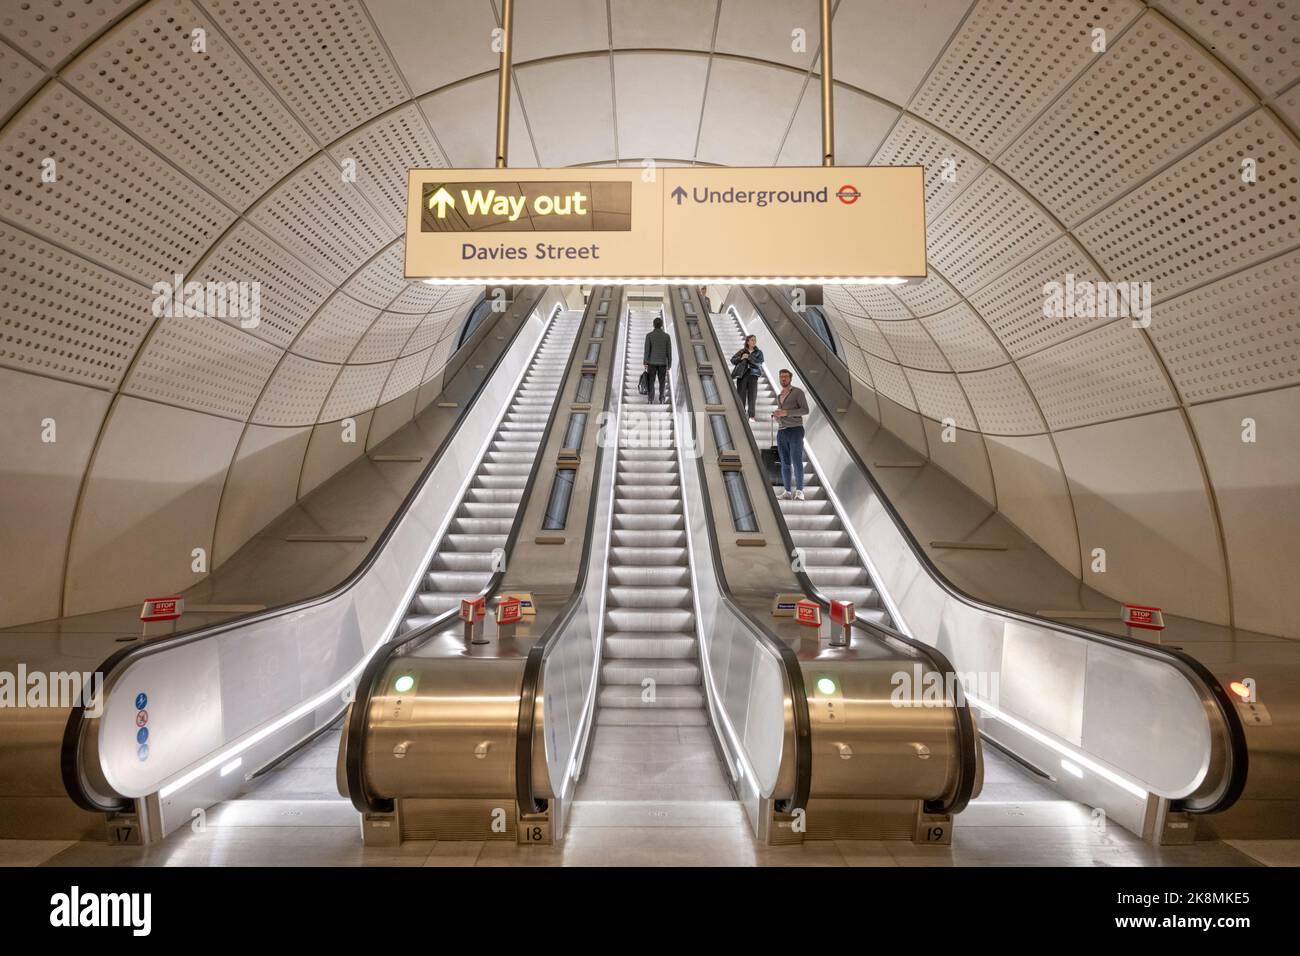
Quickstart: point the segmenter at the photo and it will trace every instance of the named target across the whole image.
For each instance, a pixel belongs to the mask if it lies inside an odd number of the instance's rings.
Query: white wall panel
[[[900,363],[915,369],[923,369],[933,371],[949,371],[949,365],[943,353],[936,345],[920,322],[916,320],[882,322],[877,326],[887,340]]]
[[[703,56],[662,53],[626,53],[614,55],[615,96],[618,107],[618,144],[621,157],[631,160],[658,157],[690,159],[694,154],[700,114],[703,103],[708,58]]]
[[[490,167],[494,166],[497,81],[495,75],[488,75],[443,89],[422,98],[419,102],[453,167]],[[510,166],[538,166],[528,129],[517,97],[512,96],[508,150]]]
[[[927,435],[930,458],[932,462],[954,477],[992,507],[995,500],[993,481],[982,437],[976,432],[960,429],[952,433],[953,441],[944,441],[944,426],[940,423],[927,418],[922,422]],[[928,374],[908,372],[909,376]]]
[[[923,316],[935,313],[951,307],[961,302],[961,297],[937,272],[931,271],[925,279],[912,281],[893,287],[891,291],[906,305],[913,315]]]
[[[306,455],[303,461],[298,490],[299,499],[304,497],[334,474],[363,454],[365,438],[368,432],[373,412],[369,410],[355,416],[355,442],[343,441],[344,430],[340,421],[331,421],[317,425],[312,432]]]
[[[615,159],[611,66],[609,56],[594,56],[516,67],[515,74],[522,102],[527,112],[540,166],[567,166],[580,163]]]
[[[281,428],[250,425],[244,433],[226,479],[213,543],[213,568],[219,566],[295,501],[299,474],[311,431],[310,427]]]
[[[1300,639],[1300,588],[1296,588],[1296,569],[1300,567],[1300,536],[1295,532],[1300,500],[1297,478],[1300,474],[1300,389],[1290,388],[1197,406],[1189,411],[1216,493],[1224,530],[1233,587],[1236,626]],[[1254,419],[1256,442],[1243,442],[1243,419]]]
[[[611,0],[610,8],[613,44],[615,49],[636,48],[675,48],[709,51],[718,7],[716,0],[675,0],[671,2],[648,4],[641,0]]]
[[[290,353],[285,355],[264,390],[250,420],[255,424],[285,427],[315,424],[322,407],[341,369],[340,365],[319,362],[302,358]]]
[[[912,0],[904,5],[892,0],[840,0],[836,7],[833,28],[833,67],[837,78],[901,105],[907,102],[971,4],[971,0]]]
[[[722,0],[719,13],[715,49],[722,52],[768,60],[805,70],[810,68],[820,44],[819,6],[816,0]],[[792,31],[797,28],[804,30],[806,41],[803,52],[792,49]]]
[[[492,31],[498,26],[490,2],[467,3],[463,0],[364,0],[400,70],[416,94],[420,95],[464,77],[496,69],[500,57],[491,49]]]
[[[803,87],[804,74],[740,61],[717,59],[712,64],[702,121],[698,157],[700,161],[730,165],[767,165],[773,162]]]
[[[961,303],[944,311],[922,318],[921,323],[937,343],[941,343],[942,353],[955,371],[968,371],[993,367],[1006,362],[1007,356],[998,340],[975,312],[966,304]]]
[[[1178,609],[1178,613],[1223,625],[1228,620],[1224,566],[1202,475],[1181,415],[1173,411],[1065,431],[1055,439],[1069,481],[1079,524],[1085,583],[1120,601]],[[1106,549],[1107,573],[1093,573],[1091,552],[1095,548]]]
[[[375,406],[393,363],[384,362],[379,364],[345,366],[336,380],[328,398],[320,413],[319,422],[331,422],[348,417],[354,417]]]
[[[203,578],[192,570],[192,549],[204,548],[211,560],[212,539],[221,489],[242,428],[241,423],[122,395],[114,404],[90,469],[72,541],[66,584],[65,612],[80,614],[177,592]]]
[[[0,407],[7,411],[0,419],[0,521],[0,627],[59,616],[64,563],[72,518],[85,469],[111,397],[106,392],[6,369],[0,371]],[[47,419],[53,420],[53,442],[43,441]]]
[[[903,115],[872,161],[872,165],[907,166],[923,166],[925,170],[925,200],[927,217],[933,219],[968,185],[988,166],[977,154],[941,132],[910,115]]]
[[[897,110],[849,89],[837,87],[834,100],[835,135],[835,158],[838,165],[867,165],[899,114]],[[819,166],[822,161],[820,87],[818,79],[805,87],[785,142],[776,161],[778,165]]]
[[[905,367],[904,372],[914,394],[921,413],[938,423],[951,418],[958,428],[974,431],[978,429],[976,421],[962,392],[955,375],[949,373],[927,372]]]
[[[1011,521],[1073,575],[1080,576],[1080,548],[1069,491],[1049,438],[1045,436],[1018,437],[985,435],[985,441],[996,485],[999,510]]]

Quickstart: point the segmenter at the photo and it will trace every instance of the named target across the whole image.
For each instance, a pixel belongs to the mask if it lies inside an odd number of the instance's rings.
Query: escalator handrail
[[[350,800],[360,813],[392,811],[392,801],[374,798],[366,789],[363,762],[365,736],[369,721],[369,710],[379,676],[397,651],[441,632],[459,618],[459,608],[451,608],[432,620],[387,642],[376,650],[359,677],[349,713],[344,761]],[[539,451],[532,463],[521,495],[519,507],[502,551],[508,557],[513,552],[543,459],[543,453],[565,400],[563,396],[567,376],[560,384],[539,444]],[[507,570],[496,568],[475,597],[490,600],[500,588]],[[571,368],[589,315],[585,312],[575,333],[565,369]],[[553,327],[558,305],[538,343],[538,351]],[[504,417],[518,392],[517,388],[509,397]],[[536,351],[529,364],[536,360]]]
[[[542,813],[546,808],[545,802],[537,799],[533,790],[533,764],[536,697],[543,665],[577,611],[589,572],[596,511],[594,494],[585,521],[582,553],[573,589],[549,626],[528,651],[522,676],[516,734],[515,767],[516,802],[520,814]],[[615,380],[620,357],[616,352],[611,360],[602,415],[608,423],[615,388],[622,385]],[[623,306],[625,298],[621,290],[608,301],[617,301],[618,333],[606,339],[616,344],[624,329]],[[592,475],[600,477],[606,449],[605,442],[598,444]],[[596,303],[596,288],[592,288],[591,302]],[[606,335],[610,332],[607,315]],[[619,439],[615,430],[615,443]]]
[[[776,656],[784,674],[791,695],[795,742],[795,786],[790,800],[776,801],[774,808],[783,813],[801,809],[806,810],[811,791],[812,766],[813,762],[811,720],[806,687],[801,666],[793,649],[764,623],[736,603],[731,596],[732,590],[726,575],[716,535],[711,530],[708,537],[710,555],[719,586],[719,595],[730,610],[745,623]],[[707,514],[714,514],[703,454],[695,457],[704,507]],[[689,384],[682,382],[687,410],[691,415],[690,421],[695,421],[695,412]],[[693,290],[691,294],[702,317],[700,324],[709,324]],[[675,319],[680,305],[675,298],[672,304]],[[684,365],[679,360],[679,374],[684,371]],[[718,354],[725,361],[725,355],[719,347]]]
[[[973,795],[978,776],[978,743],[974,718],[964,695],[949,694],[949,702],[954,714],[958,760],[958,775],[951,793],[944,800],[926,803],[927,812],[938,814],[956,814],[965,809]],[[904,645],[930,662],[934,669],[943,674],[955,674],[952,664],[940,650],[913,638],[894,628],[861,619],[852,624],[869,639],[893,641]],[[779,502],[767,477],[763,474],[761,482],[774,512],[778,517],[776,524],[787,554],[793,554],[798,549],[781,514]],[[801,567],[793,570],[803,593],[824,608],[829,608],[830,600]],[[702,326],[706,326],[720,357],[725,361],[729,355],[722,348],[711,318],[701,305]],[[763,461],[753,428],[745,427],[741,429],[746,435],[756,462]],[[747,410],[741,406],[737,389],[728,387],[728,391],[743,420],[747,420]],[[954,682],[945,681],[941,684],[946,688],[955,686]]]
[[[127,667],[141,659],[195,642],[212,638],[232,630],[304,610],[335,599],[354,587],[375,563],[431,473],[452,443],[461,421],[478,398],[502,359],[526,324],[521,321],[461,408],[457,417],[385,527],[361,561],[342,581],[325,591],[310,597],[239,615],[215,624],[157,638],[146,643],[125,646],[109,656],[96,671],[101,674],[100,696],[107,697],[110,681]],[[79,808],[93,812],[115,812],[127,809],[132,801],[125,798],[105,803],[90,792],[81,773],[81,760],[88,720],[83,703],[71,708],[65,727],[60,752],[60,775],[69,797]],[[536,287],[521,313],[525,315],[536,307],[546,287]],[[487,294],[483,291],[476,302],[481,302]]]
[[[845,434],[841,425],[823,406],[820,410],[857,469],[862,473],[896,528],[921,566],[938,586],[954,599],[977,610],[1000,615],[1095,643],[1099,643],[1175,666],[1200,690],[1207,692],[1225,726],[1229,749],[1227,756],[1230,766],[1229,778],[1216,798],[1207,806],[1193,807],[1176,801],[1181,808],[1193,813],[1217,813],[1232,807],[1244,789],[1249,766],[1248,747],[1241,718],[1223,685],[1201,661],[1187,653],[1170,647],[1097,631],[1015,609],[998,606],[973,596],[952,583],[928,555]],[[784,313],[790,313],[788,302],[768,289],[768,297],[777,303]],[[746,288],[744,292],[755,312],[762,316],[762,310]],[[798,326],[796,319],[784,314],[787,320]]]

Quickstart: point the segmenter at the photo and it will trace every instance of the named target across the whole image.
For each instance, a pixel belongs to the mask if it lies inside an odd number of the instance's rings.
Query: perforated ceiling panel
[[[1124,281],[1152,281],[1157,300],[1300,244],[1300,148],[1267,111],[1257,111],[1165,172],[1158,175],[1085,223],[1075,233],[1111,276]],[[1243,182],[1242,160],[1248,158],[1256,160],[1258,182]]]
[[[928,248],[931,262],[937,265],[944,277],[967,295],[989,282],[1009,267],[1056,237],[1060,232],[1046,214],[998,172],[988,169],[929,226]]]
[[[1176,404],[1141,330],[1133,328],[1128,320],[1119,320],[1022,359],[1019,364],[1051,427],[1061,429],[1161,410]]]
[[[1075,282],[1095,282],[1098,278],[1097,272],[1077,245],[1068,238],[1062,238],[970,297],[970,301],[1013,356],[1022,356],[1107,321],[1103,317],[1074,316],[1072,307],[1069,316],[1045,315],[1047,285],[1054,282],[1060,286],[1064,303],[1064,286],[1072,275]]]
[[[860,312],[874,319],[885,320],[902,320],[910,318],[908,311],[888,290],[875,286],[849,286],[847,290],[854,301],[858,304]]]
[[[1160,16],[1149,12],[1115,42],[1106,56],[1098,60],[1060,100],[1006,151],[999,164],[1068,225],[1079,220],[1252,107],[1253,100],[1246,88]]]
[[[357,271],[344,287],[344,291],[351,297],[369,305],[386,308],[401,294],[409,282],[404,278],[404,240],[398,240]]]
[[[401,292],[387,307],[386,311],[418,314],[423,315],[440,305],[447,293],[447,287],[418,281],[409,281]]]
[[[427,381],[443,370],[455,347],[455,340],[451,336],[441,339],[432,349],[429,359],[422,376],[422,381]]]
[[[917,410],[916,404],[902,369],[898,364],[874,356],[869,353],[864,353],[870,371],[872,383],[879,392],[905,408]]]
[[[900,363],[913,368],[937,371],[948,371],[949,367],[944,355],[934,343],[920,323],[915,320],[879,323],[879,328],[889,342]]]
[[[860,346],[865,350],[877,356],[892,362],[896,362],[896,356],[875,322],[869,319],[849,313],[844,313],[844,320],[852,331]]]
[[[1111,34],[1140,13],[1143,7],[1134,0],[1037,0],[1028,4],[1013,0],[985,0],[976,5],[963,28],[914,99],[913,110],[988,157],[994,157],[1027,123],[1097,55],[1093,50],[1090,30],[1096,26]]]
[[[1300,253],[1294,252],[1157,306],[1151,331],[1174,381],[1187,402],[1206,401],[1300,383]]]
[[[41,70],[7,44],[0,42],[0,119],[4,118],[14,109],[33,91],[43,78]]]
[[[0,362],[7,366],[78,382],[98,388],[115,389],[152,322],[150,311],[153,295],[150,290],[0,222],[0,302]]]
[[[349,160],[355,163],[356,184],[382,213],[393,230],[403,231],[406,214],[406,174],[408,169],[443,167],[447,164],[419,107],[414,104],[409,104],[376,120],[333,146],[329,152],[342,167]]]
[[[342,292],[337,292],[323,307],[293,344],[290,350],[299,355],[325,362],[343,363],[361,337],[380,314],[381,309],[361,303]]]
[[[316,274],[254,227],[243,221],[230,230],[204,261],[201,268],[190,278],[196,281],[239,282],[258,283],[259,314],[257,324],[248,329],[252,334],[286,348],[325,300],[332,288],[328,281]],[[228,321],[240,322],[238,315]]]
[[[324,423],[356,415],[374,408],[393,363],[386,362],[378,364],[347,366],[343,368],[320,414],[319,420]]]
[[[0,214],[29,230],[75,250],[93,260],[125,272],[148,285],[169,279],[176,269],[188,270],[234,218],[234,213],[69,90],[51,82],[0,133],[0,167],[7,178],[0,199]],[[57,178],[53,183],[42,182],[42,162],[52,158]]]
[[[255,424],[279,426],[309,425],[316,422],[320,411],[340,371],[341,366],[313,361],[286,354],[269,382],[255,409],[252,420]]]
[[[977,425],[959,386],[955,375],[910,369],[905,369],[905,374],[914,392],[920,413],[937,422],[944,423],[947,418],[962,429],[975,430]]]
[[[400,397],[420,383],[421,376],[433,350],[423,350],[403,357],[393,364],[390,374],[379,399],[380,405]]]
[[[1278,90],[1300,75],[1300,14],[1293,0],[1159,0],[1158,6],[1173,17],[1256,87],[1267,92]]]
[[[393,238],[391,230],[355,188],[343,182],[341,169],[328,157],[322,157],[305,166],[252,211],[250,218],[310,266],[336,283],[345,281],[353,271]]]
[[[125,19],[113,33],[96,43],[64,71],[64,79],[132,131],[157,148],[232,207],[242,209],[315,151],[307,131],[291,116],[190,0],[155,0]],[[202,35],[204,51],[196,52],[193,45]]]
[[[407,100],[408,93],[361,4],[351,0],[206,0],[205,5],[295,113],[323,143],[330,143],[367,120]]]
[[[242,421],[246,420],[281,354],[280,349],[226,324],[201,318],[161,318],[122,388],[124,392],[165,403]]]
[[[449,324],[456,312],[455,307],[444,309],[438,309],[423,318],[406,345],[402,348],[402,354],[409,354],[422,351],[430,347],[448,334],[456,335],[457,329],[449,329]]]
[[[398,356],[423,318],[418,314],[384,312],[374,323],[363,338],[349,359],[349,363],[368,363],[389,360]]]
[[[992,434],[1017,435],[1041,433],[1046,429],[1032,398],[1020,376],[1010,364],[991,369],[960,374],[959,378],[976,416],[981,431]]]
[[[988,327],[969,306],[963,303],[939,313],[920,320],[936,341],[941,342],[944,355],[953,368],[958,371],[967,371],[993,367],[1006,362],[1006,353]]]
[[[910,116],[903,116],[872,161],[872,165],[907,166],[923,166],[925,170],[925,195],[927,215],[934,218],[968,184],[985,168],[986,164],[978,155],[926,124]]]
[[[920,316],[934,314],[961,302],[961,296],[938,274],[931,271],[926,279],[895,287],[891,291],[906,305],[913,315]]]
[[[68,0],[8,0],[0,12],[0,35],[49,69],[54,68],[134,6],[138,0],[96,0],[92,2]]]

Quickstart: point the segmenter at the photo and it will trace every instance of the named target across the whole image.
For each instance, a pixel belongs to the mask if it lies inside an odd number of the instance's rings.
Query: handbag
[[[638,391],[640,395],[647,395],[650,389],[651,373],[646,369],[640,376],[638,384]]]

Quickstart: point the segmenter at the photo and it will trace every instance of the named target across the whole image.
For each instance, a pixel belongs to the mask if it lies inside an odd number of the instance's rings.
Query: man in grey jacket
[[[653,321],[653,329],[645,336],[644,355],[645,370],[650,373],[649,386],[647,390],[648,402],[655,403],[655,380],[658,379],[658,403],[664,403],[666,399],[667,370],[671,366],[672,354],[672,344],[670,336],[663,328],[663,319],[657,316]]]
[[[803,425],[804,418],[811,412],[804,390],[792,385],[792,372],[787,369],[780,369],[779,376],[781,390],[777,397],[777,409],[772,413],[778,422],[777,445],[781,463],[782,479],[784,490],[776,496],[781,499],[804,500],[804,455],[803,451],[805,431]],[[792,484],[796,486],[792,494]]]

